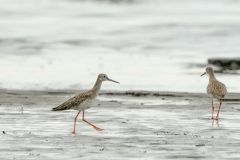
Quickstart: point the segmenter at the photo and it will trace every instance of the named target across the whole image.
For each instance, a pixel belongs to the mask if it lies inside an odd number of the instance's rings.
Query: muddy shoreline
[[[216,121],[211,120],[211,107],[210,100],[207,94],[201,93],[165,92],[131,91],[120,92],[106,91],[101,92],[95,105],[86,112],[85,119],[106,130],[100,132],[93,130],[93,128],[82,121],[80,115],[77,121],[76,135],[71,134],[73,127],[73,120],[77,112],[73,110],[57,112],[52,112],[51,108],[56,106],[78,93],[83,92],[78,90],[25,91],[7,90],[0,90],[0,128],[7,134],[0,134],[0,140],[2,145],[0,147],[0,159],[77,159],[81,158],[86,159],[196,159],[240,159],[240,153],[239,152],[240,140],[239,134],[240,130],[240,125],[239,93],[231,93],[227,96],[220,113],[220,119]],[[218,101],[215,101],[215,108],[217,109]]]
[[[45,104],[48,103],[55,103],[56,101],[56,105],[61,103],[75,95],[79,93],[84,92],[84,90],[62,90],[40,91],[31,91],[9,90],[0,90],[0,104],[7,104],[5,105],[14,104],[22,104],[27,105],[43,103]],[[199,93],[177,92],[166,92],[154,91],[156,92],[150,91],[117,91],[119,92],[113,91],[101,91],[99,94],[100,98],[102,96],[113,96],[111,97],[117,96],[131,98],[133,97],[146,99],[151,98],[156,98],[163,99],[161,98],[174,99],[190,99],[194,100],[199,98],[202,99],[206,99],[206,101],[209,101],[209,95],[205,93]],[[231,102],[239,102],[240,100],[240,93],[228,93],[226,97],[222,100],[224,101]]]

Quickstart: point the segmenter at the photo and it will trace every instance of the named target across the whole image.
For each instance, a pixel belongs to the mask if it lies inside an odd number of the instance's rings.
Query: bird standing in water
[[[120,83],[109,78],[108,77],[106,74],[99,74],[95,83],[95,84],[91,90],[81,93],[73,97],[67,101],[55,108],[52,108],[52,111],[58,111],[72,109],[77,110],[79,111],[76,116],[74,120],[74,129],[72,133],[72,134],[76,134],[76,121],[78,116],[81,111],[83,111],[82,120],[93,127],[95,130],[100,131],[104,129],[102,129],[97,127],[84,119],[84,111],[92,106],[92,104],[96,98],[100,90],[102,82],[105,81],[111,81],[116,83]]]
[[[212,103],[212,119],[214,119],[213,115],[214,113],[214,109],[213,98],[216,98],[220,100],[219,108],[216,116],[215,120],[218,120],[219,116],[220,108],[222,104],[222,100],[225,96],[227,94],[227,90],[226,86],[215,78],[213,69],[211,67],[207,67],[206,70],[207,71],[200,76],[202,76],[206,74],[210,75],[209,76],[209,83],[207,87],[207,93],[210,94]]]

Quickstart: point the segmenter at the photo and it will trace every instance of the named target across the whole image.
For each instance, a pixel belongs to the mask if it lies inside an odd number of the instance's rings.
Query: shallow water
[[[114,96],[115,101],[110,100],[108,96],[101,96],[98,98],[106,100],[97,101],[98,105],[90,109],[85,112],[85,119],[105,130],[98,132],[81,120],[81,113],[78,118],[76,130],[77,134],[73,136],[71,133],[73,129],[73,120],[77,113],[73,110],[57,112],[52,112],[51,108],[58,105],[60,101],[65,99],[67,95],[52,95],[41,93],[37,96],[34,94],[27,93],[26,95],[17,93],[19,95],[7,95],[7,98],[1,98],[0,117],[0,128],[7,134],[0,134],[1,145],[0,146],[0,159],[77,159],[81,158],[88,159],[154,159],[192,159],[196,158],[205,159],[240,159],[239,148],[240,143],[239,132],[239,123],[238,108],[239,104],[235,104],[224,102],[220,115],[219,121],[213,121],[210,119],[211,115],[210,102],[207,98],[199,97],[164,97],[173,104],[163,104],[146,105],[134,102],[152,101],[158,103],[157,98],[151,97],[134,97],[128,96],[124,97],[125,101],[135,103],[127,103],[122,102],[123,96]],[[187,100],[187,104],[177,105],[175,101],[181,102]],[[14,97],[16,101],[8,101]],[[29,103],[37,99],[34,103]],[[22,98],[25,96],[29,98]]]
[[[165,105],[169,104],[174,105],[185,105],[189,104],[189,102],[185,100],[180,101],[178,100],[172,101],[174,100],[165,100],[165,98],[150,98],[146,99],[132,98],[131,99],[124,97],[107,97],[109,96],[104,97],[100,96],[98,99],[102,101],[106,101],[119,102],[123,104],[130,104],[134,105],[132,104],[149,105]]]
[[[175,0],[143,1],[96,1],[64,0],[58,1],[42,0],[14,2],[7,0],[1,0],[0,13],[0,71],[1,75],[0,88],[27,90],[66,89],[89,89],[93,84],[98,73],[106,73],[113,79],[120,81],[121,85],[107,83],[103,85],[102,89],[121,90],[150,90],[173,91],[204,92],[208,80],[207,76],[199,78],[207,65],[207,58],[214,57],[239,57],[240,47],[240,2],[231,0],[210,2],[205,0],[201,1],[184,0],[180,1]],[[226,84],[229,92],[240,92],[238,85],[240,76],[232,74],[217,75],[218,79]]]

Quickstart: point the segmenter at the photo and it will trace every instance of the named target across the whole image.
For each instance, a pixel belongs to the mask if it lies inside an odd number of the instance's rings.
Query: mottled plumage
[[[93,95],[95,95],[93,91],[91,89],[90,91],[84,92],[77,95],[71,98],[57,107],[52,109],[52,111],[58,111],[72,109],[82,111],[86,109],[90,108],[90,106],[94,100],[96,96]],[[82,109],[79,110],[78,108],[81,104],[84,105],[86,103],[85,107],[83,106]]]
[[[215,78],[212,78],[209,82],[208,86],[207,87],[207,93],[211,95],[216,98],[220,99],[224,98],[224,97],[227,93],[227,89],[225,85],[224,84],[220,82],[214,77]]]
[[[220,109],[220,108],[222,104],[222,100],[225,96],[227,94],[227,90],[226,86],[215,78],[214,72],[212,68],[211,67],[207,67],[206,70],[207,71],[200,76],[204,76],[202,75],[207,74],[209,75],[209,83],[207,87],[207,93],[211,96],[212,104],[212,119],[214,119],[213,116],[214,111],[213,98],[216,98],[220,100],[220,103],[218,111],[215,119],[218,120]]]
[[[83,111],[83,116],[82,120],[92,126],[93,126],[93,128],[99,131],[102,130],[102,129],[95,126],[89,122],[84,119],[84,111],[92,106],[92,104],[96,98],[100,90],[102,82],[105,81],[111,81],[116,83],[120,83],[107,77],[107,75],[103,74],[99,74],[96,82],[94,86],[91,90],[81,93],[71,98],[57,107],[56,108],[52,108],[52,111],[58,111],[72,109],[77,110],[79,111],[74,120],[74,129],[72,133],[75,134],[76,122],[78,116],[81,111]]]

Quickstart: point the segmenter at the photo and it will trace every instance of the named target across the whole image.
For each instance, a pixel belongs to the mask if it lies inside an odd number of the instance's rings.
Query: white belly
[[[94,101],[95,100],[87,100],[83,102],[79,105],[74,108],[74,110],[83,111],[87,109],[91,108],[92,104]]]

